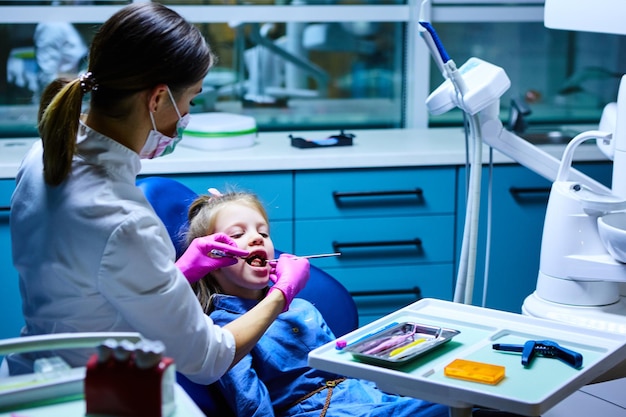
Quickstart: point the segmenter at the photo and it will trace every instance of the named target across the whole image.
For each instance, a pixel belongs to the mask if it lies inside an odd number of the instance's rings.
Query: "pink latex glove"
[[[233,265],[238,262],[238,257],[248,257],[249,251],[239,249],[235,241],[227,235],[223,233],[218,233],[211,235],[197,238],[193,240],[187,249],[175,263],[191,284],[201,279],[209,273],[217,269]],[[224,252],[225,256],[215,256],[210,254],[213,249]]]
[[[287,254],[281,254],[277,262],[271,264],[270,280],[274,283],[269,289],[268,294],[276,290],[280,290],[284,295],[286,300],[283,312],[287,311],[293,298],[303,289],[308,281],[310,274],[310,264],[307,258],[300,258]]]

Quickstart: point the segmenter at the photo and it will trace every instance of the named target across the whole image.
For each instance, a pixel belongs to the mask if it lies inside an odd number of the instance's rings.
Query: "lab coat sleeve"
[[[235,352],[234,336],[228,331],[214,324],[210,318],[204,314],[191,288],[175,265],[173,247],[162,224],[152,217],[130,213],[125,220],[111,235],[104,252],[98,279],[98,289],[119,312],[120,318],[148,339],[162,341],[166,347],[166,355],[173,358],[179,371],[196,383],[207,384],[214,382],[226,372],[232,363]]]

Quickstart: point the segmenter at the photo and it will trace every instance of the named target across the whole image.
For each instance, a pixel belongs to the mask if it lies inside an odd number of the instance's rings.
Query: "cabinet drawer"
[[[415,301],[417,291],[422,297],[452,300],[453,292],[453,263],[447,264],[386,266],[370,267],[328,268],[323,269],[341,282],[349,291],[355,295],[355,300],[361,297],[380,295],[387,292],[403,293]],[[311,262],[317,264],[316,259]]]
[[[412,265],[362,268],[330,268],[326,270],[343,284],[352,294],[358,309],[360,326],[368,323],[414,302],[423,297],[452,300],[453,292],[453,264],[446,264],[411,266]]]
[[[293,216],[293,178],[291,172],[266,172],[262,173],[251,173],[233,174],[229,173],[184,175],[169,175],[167,176],[183,183],[198,193],[207,193],[207,189],[212,187],[224,192],[229,190],[248,191],[257,194],[265,207],[271,220],[291,220]]]
[[[407,215],[441,213],[453,213],[455,201],[455,172],[453,168],[431,168],[409,169],[398,169],[311,171],[296,173],[294,182],[295,198],[295,217],[299,219],[308,219],[342,217],[357,217],[387,215]]]
[[[303,220],[295,222],[295,254],[300,255],[335,252],[341,252],[342,256],[316,259],[316,263],[323,268],[399,264],[411,264],[451,262],[453,255],[454,216],[450,215],[434,216],[406,216],[357,219]]]
[[[10,199],[15,186],[15,181],[12,179],[0,180],[0,264],[2,268],[0,272],[0,284],[2,291],[0,294],[0,317],[2,317],[0,324],[0,339],[4,339],[18,336],[24,322],[22,314],[21,299],[19,289],[19,281],[17,272],[13,266],[12,255],[12,249],[9,223],[10,209]]]
[[[361,297],[355,298],[355,303],[357,306],[359,327],[362,327],[372,322],[390,314],[417,301],[416,298],[408,295],[384,295],[386,296],[366,297]]]
[[[2,179],[0,182],[0,211],[4,211],[8,212],[10,208],[10,200],[15,187],[15,180],[11,179]]]

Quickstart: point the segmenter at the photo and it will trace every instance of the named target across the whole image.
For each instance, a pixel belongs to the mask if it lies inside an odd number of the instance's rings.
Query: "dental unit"
[[[622,78],[616,102],[605,107],[598,129],[581,133],[569,142],[560,160],[505,129],[499,118],[499,99],[510,86],[510,81],[502,68],[474,57],[458,68],[447,54],[428,19],[430,1],[424,0],[420,15],[420,32],[446,80],[427,98],[426,104],[431,114],[438,115],[457,107],[464,111],[469,125],[471,163],[464,235],[454,298],[455,302],[471,303],[474,277],[482,160],[482,142],[553,182],[545,217],[536,290],[525,299],[522,308],[523,314],[626,335],[626,126],[623,115],[626,110],[626,76]],[[599,148],[613,163],[613,180],[610,188],[572,167],[573,154],[579,145],[587,140],[596,140]],[[571,12],[572,2],[565,0],[546,0],[546,27],[577,30],[577,22],[592,7],[581,5]],[[601,16],[608,18],[618,6],[616,1],[604,0],[599,12],[595,7],[591,17],[599,20],[585,22],[585,30],[606,32]],[[609,33],[626,34],[625,26],[610,24]],[[619,372],[626,376],[626,363]]]

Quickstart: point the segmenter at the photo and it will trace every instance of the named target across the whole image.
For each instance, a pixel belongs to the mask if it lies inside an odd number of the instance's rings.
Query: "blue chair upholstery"
[[[182,253],[184,246],[184,239],[187,228],[188,208],[198,195],[192,190],[183,184],[170,178],[162,177],[148,177],[137,180],[136,184],[143,192],[158,216],[164,224],[176,249],[176,257],[178,258]]]
[[[299,293],[298,297],[308,300],[319,310],[332,331],[338,337],[358,328],[358,314],[356,305],[351,295],[341,283],[321,269],[311,265],[311,271],[310,278],[305,288]],[[187,229],[187,213],[189,205],[198,196],[195,192],[183,184],[170,178],[154,176],[138,179],[137,184],[165,225],[176,249],[177,257],[182,253],[184,246],[184,234]],[[207,415],[226,415],[229,411],[223,399],[210,387],[195,384],[179,373],[177,380],[190,396]],[[276,250],[276,257],[282,252]]]

